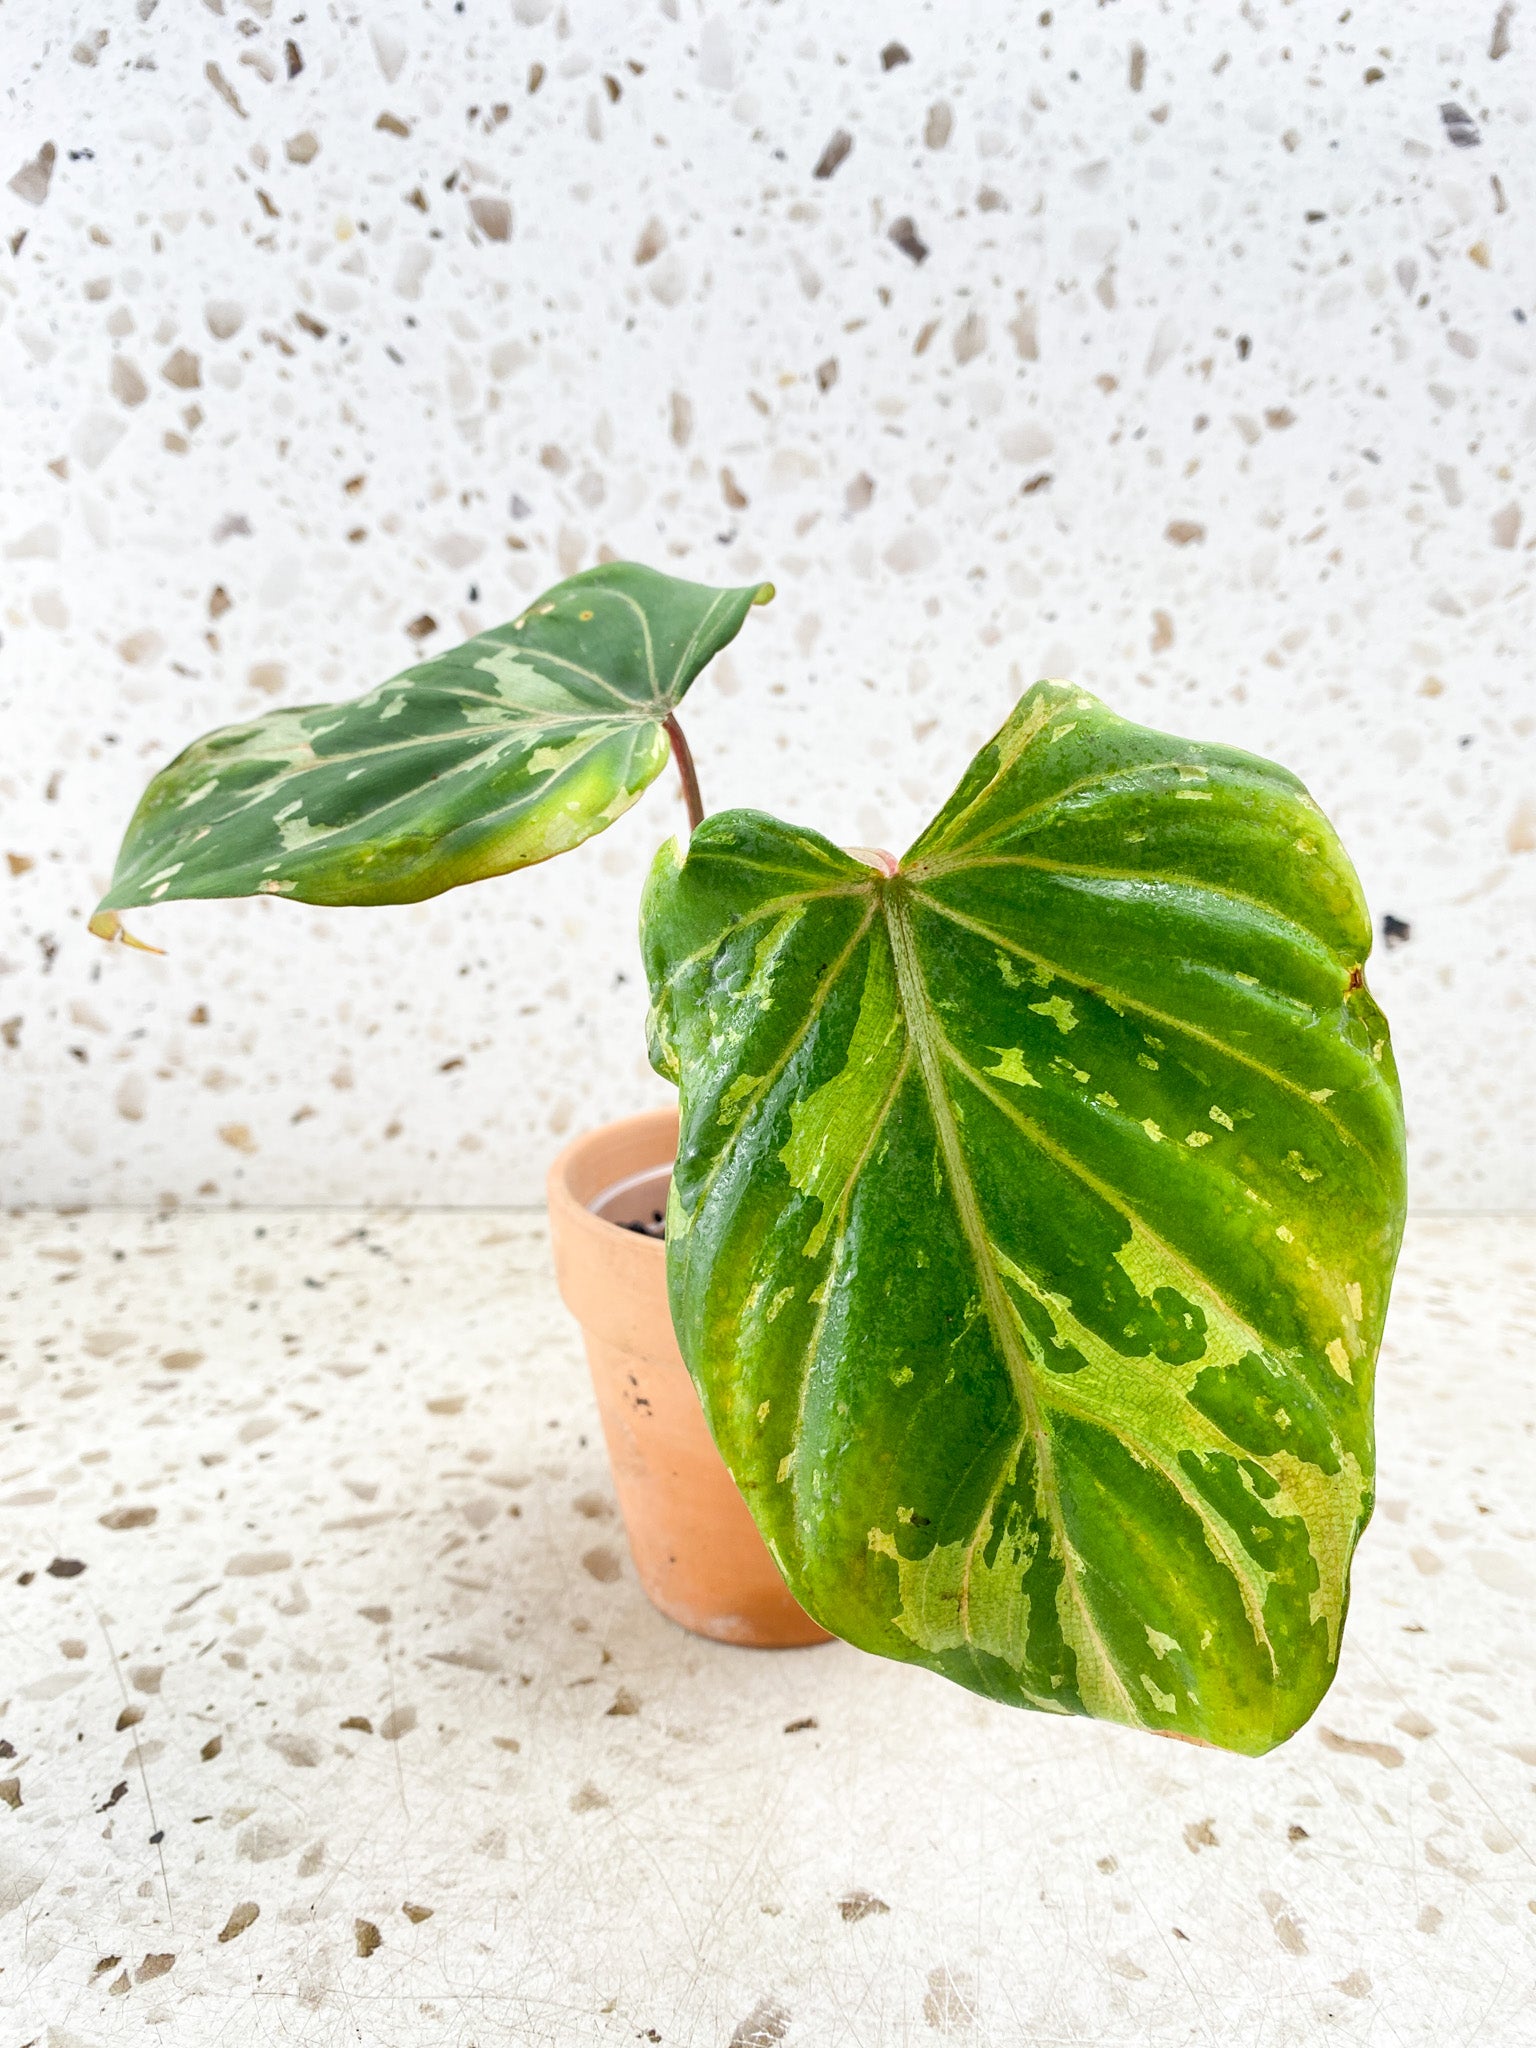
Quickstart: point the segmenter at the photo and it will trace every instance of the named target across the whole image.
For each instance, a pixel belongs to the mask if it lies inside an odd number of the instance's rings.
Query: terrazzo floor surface
[[[60,2048],[139,2038],[174,2045],[663,2042],[676,2047],[928,2043],[1515,2044],[1536,2041],[1536,1519],[1536,1219],[1418,1220],[1409,1235],[1380,1378],[1381,1506],[1361,1552],[1340,1679],[1311,1726],[1262,1762],[1004,1710],[841,1645],[770,1656],[693,1640],[649,1609],[629,1568],[577,1342],[553,1291],[542,1220],[523,1212],[216,1213],[27,1213],[0,1230],[0,2040]]]

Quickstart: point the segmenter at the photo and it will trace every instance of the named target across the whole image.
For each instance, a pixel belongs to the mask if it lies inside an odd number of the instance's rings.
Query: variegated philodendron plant
[[[1147,731],[1065,683],[1032,687],[902,859],[852,850],[753,810],[702,817],[676,706],[771,586],[714,590],[620,563],[569,578],[511,622],[346,704],[280,711],[200,740],[155,777],[135,815],[93,930],[122,936],[117,911],[170,898],[273,894],[326,905],[411,901],[562,853],[611,824],[675,754],[694,829],[658,852],[641,911],[655,1067],[680,1088],[682,1127],[667,1224],[672,1317],[714,1434],[794,1594],[820,1622],[868,1651],[929,1667],[991,1698],[1262,1753],[1306,1721],[1336,1669],[1353,1550],[1373,1506],[1373,1375],[1404,1214],[1404,1120],[1386,1025],[1362,978],[1372,931],[1358,880],[1332,828],[1294,776],[1252,755]]]

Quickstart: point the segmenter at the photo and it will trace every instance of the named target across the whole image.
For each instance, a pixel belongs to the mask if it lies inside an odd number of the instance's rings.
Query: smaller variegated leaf
[[[722,812],[656,858],[642,915],[656,1066],[680,1084],[682,1125],[667,1228],[673,1322],[719,1445],[794,1594],[822,1624],[853,1642],[1022,1707],[1095,1716],[1255,1754],[1286,1738],[1314,1709],[1336,1669],[1352,1553],[1373,1497],[1372,1384],[1404,1209],[1404,1124],[1385,1023],[1363,982],[1372,933],[1356,877],[1331,827],[1293,776],[1251,756],[1144,730],[1067,685],[1037,685],[892,874],[757,812]]]
[[[116,935],[118,910],[168,899],[270,894],[318,904],[357,905],[408,902],[550,858],[600,832],[631,806],[669,759],[664,723],[708,661],[736,635],[750,607],[773,596],[771,584],[718,590],[617,562],[583,572],[548,590],[513,621],[409,670],[353,701],[273,712],[198,740],[153,779],[129,824],[110,888],[91,923],[102,936]]]

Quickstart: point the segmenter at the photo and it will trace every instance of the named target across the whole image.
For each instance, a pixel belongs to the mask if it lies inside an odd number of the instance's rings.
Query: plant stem
[[[674,715],[669,714],[663,723],[678,770],[689,815],[690,833],[700,825],[705,815],[694,763],[688,744]]]

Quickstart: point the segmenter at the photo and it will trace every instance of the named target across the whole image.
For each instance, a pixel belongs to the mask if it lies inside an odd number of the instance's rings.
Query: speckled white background
[[[0,11],[0,684],[0,1055],[10,1201],[527,1201],[563,1133],[661,1097],[644,1064],[633,916],[644,864],[681,809],[667,784],[602,841],[553,867],[398,912],[325,913],[274,903],[167,907],[141,922],[168,959],[99,950],[82,928],[142,780],[190,736],[274,704],[358,691],[610,549],[717,582],[771,574],[782,594],[692,698],[690,725],[710,804],[757,803],[848,840],[905,845],[1028,679],[1066,673],[1140,719],[1273,753],[1301,772],[1345,832],[1375,909],[1412,927],[1370,970],[1396,1028],[1421,1206],[1536,1205],[1531,973],[1536,935],[1536,692],[1532,682],[1535,9],[1482,1],[1180,7],[740,0],[702,12],[693,0],[376,0],[365,9],[233,0],[59,0]],[[813,172],[838,129],[852,147],[828,178]],[[903,216],[928,252],[920,263],[889,237]]]
[[[1381,1502],[1360,1551],[1338,1678],[1313,1722],[1263,1760],[1165,1742],[1110,1725],[1015,1711],[842,1643],[775,1656],[691,1639],[648,1607],[627,1557],[575,1328],[556,1298],[541,1219],[493,1214],[30,1214],[0,1231],[0,2040],[12,2048],[636,2048],[1530,2048],[1536,2004],[1536,1526],[1528,1477],[1536,1431],[1536,1218],[1414,1220],[1382,1361]]]

